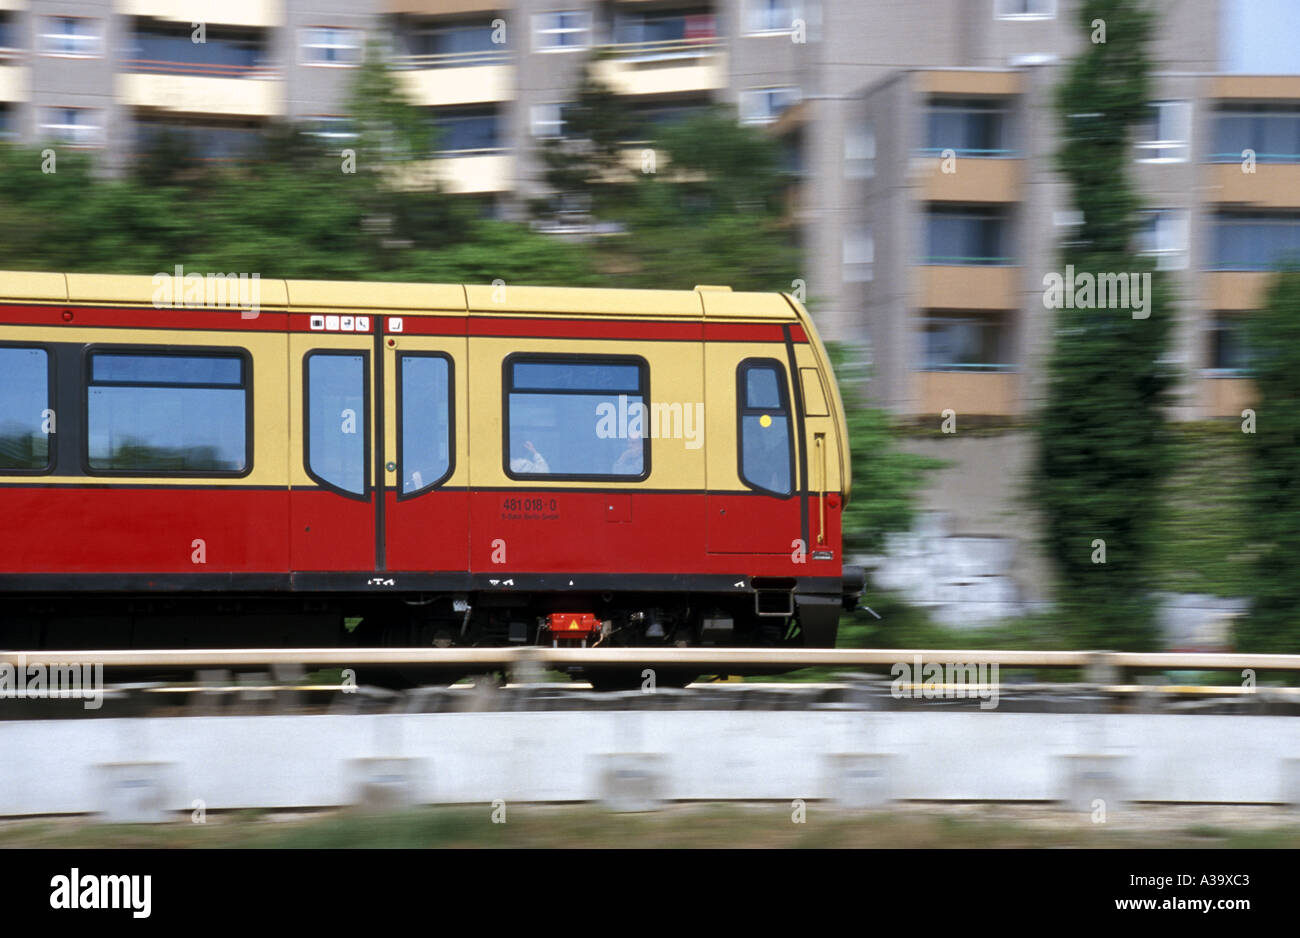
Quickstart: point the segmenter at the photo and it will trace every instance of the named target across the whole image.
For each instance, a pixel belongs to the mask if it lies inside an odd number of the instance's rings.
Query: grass
[[[1036,848],[1059,847],[1138,848],[1157,843],[1162,847],[1300,848],[1300,824],[1272,814],[1241,824],[1180,823],[1172,808],[1153,809],[1158,818],[1154,828],[1139,808],[1107,825],[1092,825],[1085,815],[1026,805],[965,805],[956,807],[906,804],[888,812],[846,812],[815,802],[807,805],[805,823],[793,823],[791,804],[689,804],[647,814],[612,814],[592,806],[508,805],[505,823],[492,823],[492,806],[423,808],[402,813],[373,815],[336,811],[284,816],[268,812],[209,814],[205,824],[187,823],[189,815],[178,815],[178,823],[155,825],[99,825],[83,819],[15,821],[0,825],[0,847],[91,848],[577,848],[765,847],[770,848]]]

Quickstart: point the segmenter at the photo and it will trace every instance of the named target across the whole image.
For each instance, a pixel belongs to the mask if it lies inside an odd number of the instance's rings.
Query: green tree
[[[474,203],[442,191],[428,169],[435,136],[425,113],[404,98],[396,74],[373,47],[364,66],[357,71],[352,104],[358,138],[342,147],[325,147],[290,124],[269,128],[260,147],[248,159],[213,165],[194,162],[175,139],[160,134],[153,149],[141,154],[141,171],[108,178],[84,154],[57,152],[52,174],[39,151],[0,146],[0,213],[9,224],[5,239],[0,239],[0,268],[152,274],[183,264],[190,271],[254,272],[284,278],[488,281],[499,277],[513,283],[590,283],[594,278],[587,249],[542,236],[522,225],[480,220]]]
[[[802,254],[783,218],[781,196],[787,180],[781,171],[779,145],[757,129],[739,124],[733,109],[716,106],[666,126],[653,140],[653,170],[641,174],[627,204],[617,207],[617,218],[628,234],[623,246],[628,256],[625,281],[629,286],[690,288],[699,283],[727,284],[739,290],[786,291],[802,273]]]
[[[1246,318],[1246,332],[1257,401],[1253,433],[1246,435],[1250,471],[1248,527],[1258,549],[1251,584],[1253,603],[1249,616],[1238,624],[1237,643],[1241,651],[1289,653],[1300,651],[1300,504],[1300,268],[1281,272],[1271,287],[1264,307]]]
[[[634,180],[624,161],[630,143],[641,135],[642,125],[624,98],[597,77],[598,54],[585,63],[580,81],[569,102],[562,105],[563,136],[545,139],[537,150],[542,166],[542,181],[549,192],[532,202],[534,217],[561,224],[576,214],[604,218],[609,216],[611,206],[626,198],[624,190]]]
[[[1058,574],[1058,604],[1077,625],[1072,639],[1082,646],[1135,649],[1155,646],[1156,629],[1150,591],[1161,482],[1173,466],[1164,415],[1172,374],[1163,363],[1174,312],[1164,277],[1134,251],[1139,204],[1127,177],[1132,158],[1132,129],[1148,116],[1151,63],[1148,52],[1154,21],[1152,11],[1139,0],[1086,0],[1078,6],[1077,22],[1085,41],[1083,52],[1070,64],[1055,96],[1063,137],[1057,165],[1071,187],[1073,204],[1083,213],[1083,224],[1062,252],[1062,271],[1152,274],[1147,318],[1136,318],[1129,308],[1057,308],[1054,345],[1048,366],[1047,400],[1038,420],[1039,459],[1035,490],[1046,524],[1046,547]],[[1105,42],[1090,41],[1098,19],[1105,21]]]
[[[918,492],[924,487],[926,473],[947,465],[944,461],[906,452],[899,447],[897,430],[887,412],[870,404],[865,395],[868,372],[862,351],[833,341],[827,346],[844,405],[852,465],[852,495],[843,513],[842,522],[845,555],[882,553],[887,533],[908,531],[914,523]]]

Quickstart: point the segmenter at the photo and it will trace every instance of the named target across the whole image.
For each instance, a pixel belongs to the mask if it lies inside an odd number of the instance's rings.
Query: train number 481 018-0
[[[0,272],[0,518],[0,627],[9,648],[300,646],[354,643],[416,647],[503,644],[832,646],[840,611],[855,604],[863,584],[862,570],[842,565],[840,522],[851,476],[843,409],[824,349],[807,312],[792,296],[700,287],[686,292],[511,287],[503,298],[487,286],[262,280],[256,317],[222,305],[159,307],[150,277]],[[627,412],[643,419],[611,422],[606,415]],[[322,329],[337,318],[354,329]]]

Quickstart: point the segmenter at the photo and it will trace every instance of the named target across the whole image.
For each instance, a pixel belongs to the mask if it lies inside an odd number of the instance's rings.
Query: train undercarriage
[[[863,585],[859,570],[846,570],[843,595],[801,593],[795,581],[755,581],[752,589],[732,594],[612,591],[594,592],[334,593],[102,593],[12,594],[0,597],[0,647],[16,650],[175,649],[345,647],[439,648],[550,645],[600,648],[743,647],[833,647],[840,613],[855,606]],[[445,683],[465,676],[430,666],[365,676],[374,684],[393,686]],[[574,670],[573,676],[603,687],[638,686],[643,679],[640,668]],[[659,673],[654,677],[660,686],[685,685],[697,675]]]

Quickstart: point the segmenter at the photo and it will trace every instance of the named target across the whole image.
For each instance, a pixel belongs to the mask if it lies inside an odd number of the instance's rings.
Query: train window
[[[308,354],[305,360],[306,405],[305,442],[307,472],[314,480],[327,487],[345,494],[365,497],[368,493],[369,476],[368,469],[369,443],[368,439],[369,379],[367,354],[360,352],[315,351]]]
[[[447,355],[433,353],[406,353],[398,355],[398,450],[402,497],[415,495],[441,484],[450,474],[452,461],[452,361]]]
[[[0,384],[0,473],[18,473],[41,472],[48,470],[51,462],[50,443],[53,415],[50,409],[50,369],[48,352],[41,348],[0,346],[0,372],[4,377]]]
[[[648,413],[645,404],[648,386],[648,367],[643,359],[627,357],[511,356],[504,366],[506,472],[511,478],[644,479],[649,475]]]
[[[250,363],[245,352],[130,350],[89,351],[87,371],[87,470],[99,474],[152,475],[243,475],[251,469]]]
[[[749,486],[775,495],[786,496],[792,493],[793,455],[790,410],[786,388],[784,367],[774,359],[748,359],[740,364],[737,375],[740,446],[739,460],[740,478]]]

